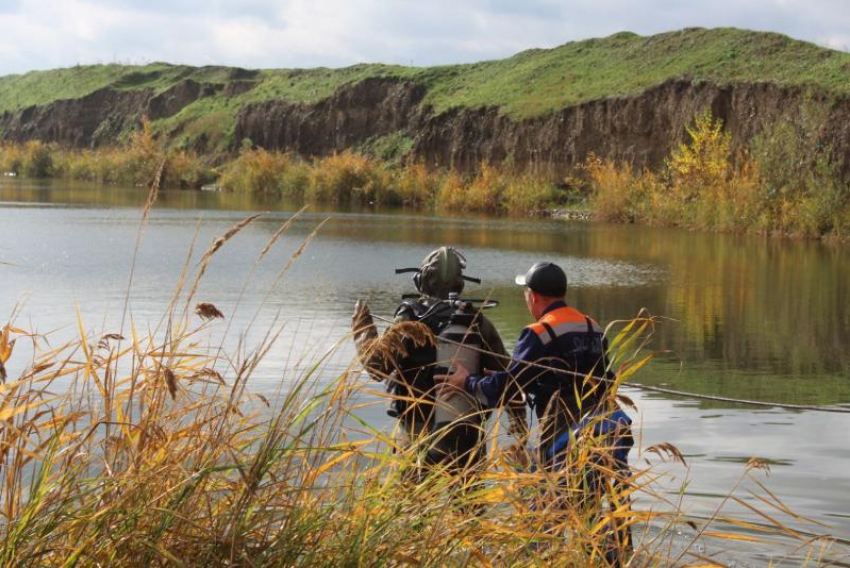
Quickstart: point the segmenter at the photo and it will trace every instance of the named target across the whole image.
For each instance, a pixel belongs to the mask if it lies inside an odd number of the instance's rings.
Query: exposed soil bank
[[[601,99],[569,107],[542,117],[514,120],[493,107],[454,109],[439,113],[423,103],[426,86],[398,78],[373,78],[342,86],[331,96],[310,105],[274,100],[243,105],[236,118],[230,150],[235,152],[245,138],[266,149],[292,151],[307,157],[327,155],[388,135],[402,135],[413,142],[405,160],[470,172],[484,162],[557,177],[567,174],[591,152],[639,167],[659,168],[674,147],[684,140],[695,115],[708,108],[727,125],[735,152],[744,150],[765,126],[784,119],[817,139],[819,145],[831,147],[843,173],[850,170],[850,100],[830,97],[815,89],[790,88],[768,83],[723,85],[679,79],[666,82],[636,96]],[[78,99],[63,100],[2,115],[0,125],[3,140],[18,142],[36,139],[78,147],[97,147],[118,143],[120,135],[145,115],[154,120],[173,116],[192,103],[221,91],[227,96],[238,96],[254,87],[252,81],[233,81],[225,85],[184,80],[159,94],[149,90],[123,91],[107,87]]]

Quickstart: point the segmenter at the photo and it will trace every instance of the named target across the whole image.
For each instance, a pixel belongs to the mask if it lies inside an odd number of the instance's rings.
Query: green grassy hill
[[[154,129],[176,143],[209,130],[215,139],[225,141],[238,113],[247,104],[271,100],[311,103],[329,96],[342,85],[374,77],[403,77],[426,87],[425,102],[439,112],[455,107],[498,106],[503,114],[516,118],[540,116],[577,103],[608,97],[638,94],[651,87],[675,78],[710,81],[721,84],[771,82],[788,86],[813,85],[835,96],[850,94],[850,53],[830,50],[778,34],[725,29],[689,29],[646,37],[624,32],[605,38],[573,42],[551,49],[532,49],[506,59],[469,64],[420,68],[367,64],[338,69],[284,69],[251,71],[221,67],[193,67],[156,63],[144,66],[94,65],[0,77],[0,114],[58,100],[79,98],[107,86],[120,90],[150,89],[159,93],[186,79],[220,85],[236,80],[255,82],[254,88],[236,96],[224,96],[224,92],[198,99],[173,116],[154,122]]]

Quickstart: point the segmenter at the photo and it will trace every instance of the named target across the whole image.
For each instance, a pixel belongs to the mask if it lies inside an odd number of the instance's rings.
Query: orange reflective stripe
[[[546,329],[545,328],[542,324],[538,323],[534,323],[527,326],[527,328],[531,330],[538,335],[540,335],[546,333]]]
[[[586,323],[585,315],[573,308],[569,307],[564,307],[552,311],[543,316],[540,321],[544,321],[553,327],[565,323]]]
[[[583,333],[587,332],[587,319],[590,319],[593,331],[598,333],[602,333],[600,326],[593,320],[589,318],[574,308],[567,306],[568,307],[559,308],[544,315],[538,322],[529,325],[526,327],[539,336],[545,345],[549,342],[550,336],[544,324],[548,324],[558,336],[573,332]]]

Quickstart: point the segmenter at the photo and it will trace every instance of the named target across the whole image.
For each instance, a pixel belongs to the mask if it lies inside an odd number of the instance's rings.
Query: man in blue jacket
[[[563,270],[553,263],[543,262],[533,265],[527,274],[516,277],[516,283],[525,286],[526,305],[536,321],[522,331],[507,370],[472,376],[459,365],[451,375],[439,375],[434,378],[441,389],[464,390],[473,395],[484,405],[491,408],[525,397],[541,424],[538,458],[541,467],[552,470],[563,464],[564,454],[571,438],[592,424],[594,434],[607,435],[614,440],[612,455],[615,469],[626,472],[626,457],[633,443],[629,428],[631,421],[607,395],[614,375],[607,370],[607,342],[599,324],[566,303],[567,277]]]
[[[464,391],[475,396],[482,405],[492,408],[524,396],[540,421],[540,440],[538,448],[538,465],[545,471],[562,474],[578,473],[578,494],[548,487],[542,496],[584,511],[581,515],[595,516],[604,500],[615,511],[629,498],[608,493],[608,479],[615,486],[626,481],[628,473],[627,456],[633,444],[629,418],[616,404],[609,392],[614,376],[607,368],[607,343],[603,331],[595,321],[566,304],[567,276],[561,268],[548,262],[534,264],[525,276],[517,276],[516,283],[525,286],[526,305],[536,321],[522,331],[507,370],[473,375],[458,364],[452,374],[434,376],[440,389]],[[629,524],[615,521],[606,544],[604,554],[609,566],[621,566],[632,549]],[[591,458],[577,471],[566,459],[572,442],[583,436],[592,436],[599,445],[591,448]]]

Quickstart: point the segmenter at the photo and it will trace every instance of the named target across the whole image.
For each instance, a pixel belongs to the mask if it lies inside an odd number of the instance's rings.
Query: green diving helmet
[[[480,283],[479,279],[474,278],[463,275],[463,271],[466,267],[466,258],[458,251],[452,247],[443,246],[433,251],[424,258],[419,268],[413,268],[397,269],[395,273],[414,272],[413,282],[418,292],[424,295],[440,299],[448,299],[450,293],[461,293],[466,281]]]

